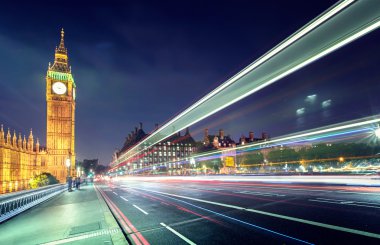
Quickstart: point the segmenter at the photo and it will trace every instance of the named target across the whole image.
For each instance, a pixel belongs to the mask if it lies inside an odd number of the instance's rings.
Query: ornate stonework
[[[2,124],[0,130],[0,193],[5,193],[24,189],[28,188],[28,182],[34,176],[44,172],[48,172],[55,176],[61,182],[65,182],[68,173],[68,169],[65,163],[69,158],[71,163],[71,176],[75,176],[75,105],[76,87],[68,61],[67,50],[64,45],[64,32],[62,28],[61,35],[61,40],[59,45],[55,50],[55,57],[54,64],[49,66],[46,77],[47,124],[46,135],[46,149],[40,149],[39,139],[34,145],[34,137],[31,129],[28,139],[22,138],[20,132],[17,138],[15,130],[12,137],[9,128],[6,135]]]
[[[0,193],[5,193],[24,189],[28,188],[29,181],[33,176],[42,173],[47,165],[46,161],[47,157],[46,151],[40,148],[38,137],[35,146],[32,130],[31,130],[27,141],[24,134],[23,139],[20,132],[17,138],[15,130],[12,137],[11,135],[9,127],[5,136],[3,125],[1,125],[0,132]]]
[[[61,40],[59,46],[55,51],[55,57],[54,64],[48,68],[46,79],[47,120],[46,144],[48,156],[48,171],[63,183],[66,179],[67,175],[67,168],[65,164],[67,158],[70,158],[71,162],[71,167],[72,173],[75,173],[75,92],[76,87],[68,61],[67,50],[64,45],[64,32],[62,28],[61,35]]]

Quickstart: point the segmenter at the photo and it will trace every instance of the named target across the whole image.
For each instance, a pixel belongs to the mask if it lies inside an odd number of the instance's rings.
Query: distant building
[[[201,149],[201,152],[203,147],[203,150],[214,149],[227,148],[236,146],[236,142],[228,135],[226,136],[223,129],[220,129],[218,135],[210,135],[208,129],[206,128],[204,133],[203,146]]]
[[[135,130],[128,134],[128,135],[126,138],[122,148],[118,151],[116,152],[116,156],[118,157],[123,153],[146,137],[149,134],[146,134],[142,128],[142,124],[140,121],[140,127],[135,127]]]
[[[84,166],[90,170],[93,169],[91,170],[95,170],[95,169],[98,164],[98,159],[84,159],[82,163],[80,164],[83,166]]]
[[[219,173],[233,173],[236,166],[235,161],[236,163],[235,155],[236,157],[236,143],[229,135],[225,135],[223,128],[219,130],[218,134],[214,135],[209,134],[209,130],[206,128],[204,132],[203,145],[199,147],[198,152],[205,152],[215,150],[223,150],[223,154],[219,157],[212,160],[214,164],[219,164],[218,170],[219,168]],[[199,158],[196,160],[202,164],[206,161],[209,161],[207,157],[205,158]]]
[[[157,165],[157,171],[168,171],[172,173],[183,171],[181,170],[187,166],[182,164],[173,162],[183,158],[189,158],[192,153],[196,150],[195,141],[190,134],[188,127],[183,135],[179,132],[173,135],[153,146],[143,145],[140,146],[138,157],[131,159],[125,166],[125,170],[128,171],[140,170],[143,172],[152,172],[153,165]],[[134,146],[150,134],[145,133],[142,127],[142,123],[140,123],[140,127],[131,132],[126,139],[121,150],[114,154],[114,161]]]
[[[237,146],[260,141],[264,141],[269,139],[268,133],[262,133],[262,138],[255,138],[254,134],[251,130],[248,137],[245,137],[243,134],[240,138],[238,144],[228,135],[226,136],[223,129],[220,129],[218,135],[213,135],[209,134],[209,130],[205,129],[203,141],[203,145],[198,149],[199,152],[203,152],[215,150],[222,150],[222,154],[219,159],[220,159],[221,163],[220,173],[234,173],[236,166],[237,162],[236,157],[236,148]],[[200,158],[197,160],[201,162],[203,161],[207,161],[207,157],[205,158]]]
[[[244,145],[248,143],[251,143],[260,141],[264,141],[269,140],[269,137],[267,133],[263,132],[261,138],[255,138],[254,132],[251,131],[250,130],[248,138],[243,135],[240,137],[239,142],[237,145]]]

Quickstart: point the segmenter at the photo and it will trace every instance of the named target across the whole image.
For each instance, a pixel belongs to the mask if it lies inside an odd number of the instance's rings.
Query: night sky
[[[276,0],[256,1],[191,1],[72,1],[28,2],[15,4],[10,1],[2,2],[0,9],[0,124],[27,135],[31,127],[43,146],[46,141],[46,122],[45,79],[48,63],[54,61],[54,47],[59,44],[61,27],[65,29],[65,45],[68,49],[69,60],[77,86],[76,133],[76,150],[78,160],[97,158],[104,164],[109,163],[114,149],[121,148],[125,138],[141,121],[146,132],[152,131],[155,123],[161,124],[181,111],[249,64],[331,6],[336,1],[280,1]],[[258,135],[265,130],[271,137],[380,113],[380,46],[380,31],[378,30],[241,101],[191,128],[196,139],[201,139],[205,127],[215,134],[221,127],[236,140],[243,134],[253,131]]]

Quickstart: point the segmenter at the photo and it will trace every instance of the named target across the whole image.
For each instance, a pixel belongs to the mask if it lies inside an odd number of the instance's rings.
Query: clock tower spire
[[[49,65],[46,77],[46,90],[47,112],[47,141],[46,139],[48,158],[48,169],[50,173],[57,177],[61,182],[65,181],[68,174],[66,163],[67,158],[71,160],[71,173],[75,173],[75,102],[75,94],[76,87],[68,61],[68,53],[64,43],[64,31],[62,28],[61,33],[61,37],[59,45],[55,50],[55,56],[53,65]]]
[[[59,46],[55,48],[55,57],[54,64],[50,67],[49,65],[49,70],[59,72],[71,73],[71,70],[68,63],[68,57],[67,50],[64,45],[64,31],[62,27],[61,34],[61,38]]]

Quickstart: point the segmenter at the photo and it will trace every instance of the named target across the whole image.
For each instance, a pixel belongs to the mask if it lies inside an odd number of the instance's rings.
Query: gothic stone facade
[[[1,124],[0,133],[0,192],[1,194],[9,192],[16,191],[28,188],[29,180],[34,176],[40,174],[47,165],[46,161],[47,155],[45,149],[40,149],[39,140],[37,139],[35,146],[32,132],[31,130],[27,141],[24,134],[23,139],[20,133],[17,138],[15,131],[12,137],[9,128],[6,136],[2,125]]]
[[[0,133],[0,193],[5,193],[28,188],[28,182],[34,176],[44,172],[48,172],[55,176],[61,182],[65,182],[68,174],[68,169],[65,163],[69,159],[71,163],[71,176],[75,176],[75,105],[76,87],[68,61],[68,57],[67,50],[64,45],[64,32],[62,28],[61,35],[61,40],[59,45],[55,51],[54,65],[49,65],[46,77],[47,124],[46,135],[46,142],[47,146],[46,150],[40,148],[39,141],[34,145],[33,133],[31,131],[27,141],[21,138],[21,133],[17,138],[15,131],[12,138],[9,128],[6,136],[2,125]]]

